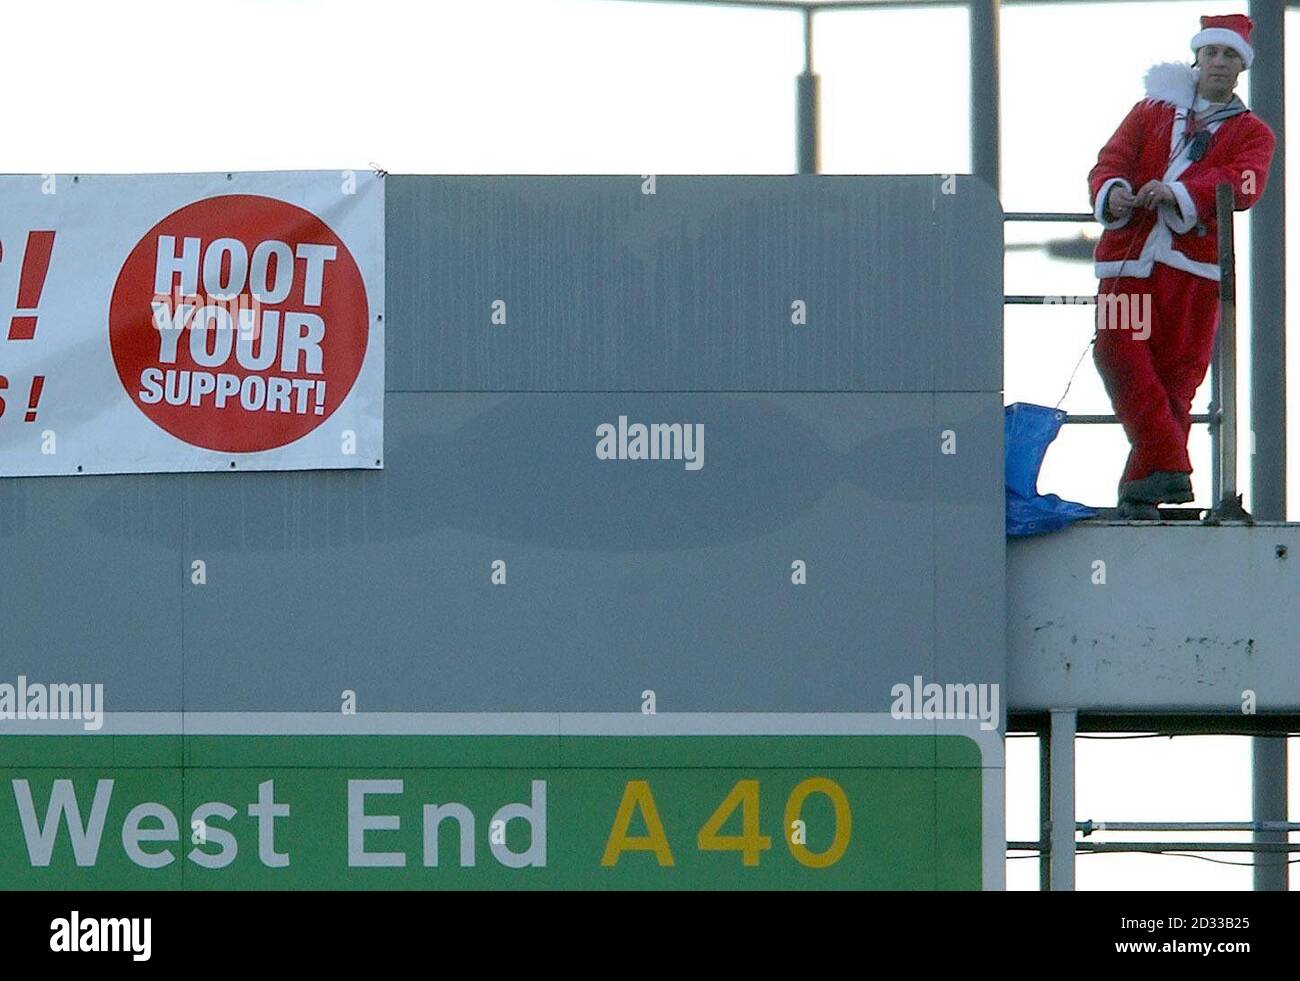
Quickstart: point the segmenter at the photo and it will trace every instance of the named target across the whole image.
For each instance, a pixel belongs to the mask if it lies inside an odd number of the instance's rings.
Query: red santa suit
[[[1132,448],[1120,482],[1139,480],[1156,471],[1192,472],[1187,446],[1192,400],[1208,369],[1218,322],[1218,230],[1215,188],[1223,181],[1233,185],[1236,211],[1248,209],[1263,196],[1276,141],[1271,128],[1248,110],[1202,127],[1212,134],[1203,159],[1192,161],[1187,123],[1189,107],[1202,120],[1221,107],[1195,95],[1198,73],[1191,65],[1172,63],[1153,67],[1145,78],[1146,98],[1136,104],[1101,151],[1088,179],[1095,217],[1105,228],[1094,254],[1098,288],[1098,320],[1094,360]],[[1152,210],[1136,207],[1123,217],[1108,221],[1105,211],[1106,198],[1117,183],[1133,194],[1153,179],[1170,185],[1176,200]],[[1149,325],[1136,323],[1141,310],[1150,310]],[[1116,302],[1126,296],[1128,317],[1116,317],[1126,304]]]

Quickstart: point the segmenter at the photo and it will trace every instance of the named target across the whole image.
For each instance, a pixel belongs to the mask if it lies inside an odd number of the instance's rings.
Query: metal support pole
[[[812,70],[812,27],[813,9],[804,9],[805,66],[797,81],[798,145],[798,174],[815,174],[820,172],[819,147],[819,122],[818,117],[819,95],[819,78]]]
[[[1287,745],[1285,736],[1269,737],[1252,737],[1252,813],[1256,821],[1273,820],[1285,821],[1287,813]],[[1285,855],[1259,854],[1255,857],[1254,888],[1259,891],[1287,891],[1289,885],[1288,868]],[[1261,830],[1252,833],[1252,841],[1258,845],[1273,845],[1284,844],[1289,840],[1286,831]]]
[[[1282,4],[1252,0],[1249,10],[1257,28],[1252,38],[1256,53],[1255,63],[1248,73],[1252,111],[1271,127],[1278,138],[1265,193],[1250,211],[1251,263],[1251,410],[1254,439],[1251,460],[1251,513],[1263,520],[1286,521],[1286,292],[1285,178],[1286,170],[1285,112],[1285,10]]]
[[[1000,0],[969,0],[970,68],[971,72],[970,105],[972,164],[973,175],[984,180],[1000,198],[1000,132],[999,25]]]
[[[1286,267],[1285,6],[1272,0],[1251,0],[1249,11],[1256,28],[1251,38],[1257,55],[1249,76],[1252,111],[1273,129],[1277,142],[1265,193],[1251,211],[1251,409],[1252,431],[1247,449],[1251,454],[1251,513],[1260,520],[1285,521],[1287,491],[1285,297]],[[1256,737],[1252,740],[1253,790],[1253,817],[1257,820],[1285,820],[1287,815],[1287,740],[1280,737]],[[1287,891],[1289,868],[1283,856],[1261,855],[1256,858],[1254,881],[1256,890]],[[1287,841],[1285,833],[1261,831],[1252,835],[1256,843]]]
[[[1051,886],[1050,849],[1051,801],[1050,734],[1048,732],[1038,732],[1039,752],[1039,839],[1038,846],[1041,850],[1039,858],[1040,891],[1049,891]]]
[[[1208,427],[1210,439],[1211,508],[1217,509],[1223,499],[1221,475],[1222,439],[1222,375],[1219,356],[1219,338],[1215,336],[1210,373],[1211,388],[1208,412]]]
[[[1220,374],[1216,364],[1212,363],[1211,374],[1211,396],[1208,414],[1208,426],[1210,439],[1211,471],[1211,492],[1210,499],[1212,508],[1217,507],[1222,498],[1219,461],[1221,453],[1220,416],[1221,408],[1220,390],[1221,386]]]
[[[1050,796],[1051,804],[1050,866],[1052,891],[1073,891],[1075,866],[1075,738],[1077,726],[1077,711],[1073,709],[1053,709],[1051,713],[1050,754],[1051,788]]]
[[[1213,507],[1225,512],[1235,511],[1237,488],[1236,339],[1236,302],[1235,247],[1233,219],[1235,198],[1231,183],[1220,183],[1216,190],[1220,276],[1220,321],[1215,341],[1215,395],[1221,414],[1218,430],[1218,454],[1215,464],[1218,474],[1219,496]]]

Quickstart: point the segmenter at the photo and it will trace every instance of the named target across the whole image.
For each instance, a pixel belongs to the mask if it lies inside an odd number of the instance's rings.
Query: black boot
[[[1159,509],[1153,504],[1138,502],[1126,499],[1121,499],[1118,504],[1117,513],[1119,519],[1126,520],[1160,521]]]
[[[1175,503],[1188,503],[1194,498],[1189,473],[1173,471],[1157,471],[1140,480],[1120,483],[1119,499],[1144,504]]]

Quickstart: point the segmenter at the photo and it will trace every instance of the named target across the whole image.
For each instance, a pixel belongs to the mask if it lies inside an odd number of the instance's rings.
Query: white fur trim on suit
[[[1171,220],[1171,229],[1178,234],[1183,234],[1191,230],[1197,223],[1197,213],[1194,202],[1184,184],[1180,181],[1174,181],[1168,183],[1176,199],[1179,215],[1178,219]]]
[[[1235,50],[1242,56],[1245,69],[1249,69],[1253,60],[1253,49],[1240,35],[1226,28],[1207,28],[1194,36],[1191,42],[1191,49],[1195,52],[1204,46],[1213,44],[1231,48]]]
[[[1129,194],[1133,194],[1133,189],[1128,179],[1117,177],[1108,180],[1103,184],[1097,196],[1094,208],[1094,216],[1104,229],[1116,229],[1124,227],[1132,217],[1132,210],[1128,212],[1122,217],[1109,222],[1104,216],[1106,200],[1112,188],[1117,185],[1122,185]]]
[[[1157,102],[1169,103],[1179,108],[1187,109],[1191,107],[1195,98],[1199,72],[1195,67],[1182,62],[1167,62],[1154,65],[1148,70],[1144,78],[1144,87],[1147,98]]]
[[[1157,219],[1148,235],[1138,256],[1127,260],[1094,260],[1094,270],[1098,280],[1121,276],[1140,278],[1150,277],[1155,261],[1216,282],[1221,278],[1218,264],[1195,261],[1173,247],[1173,234],[1185,234],[1195,226],[1198,215],[1189,193],[1179,178],[1191,165],[1190,146],[1179,138],[1195,86],[1192,80],[1187,96],[1189,100],[1175,109],[1170,136],[1170,153],[1181,143],[1181,148],[1170,162],[1161,180],[1170,186],[1175,196],[1175,206],[1164,202],[1157,209]],[[1158,95],[1178,96],[1179,74],[1172,69],[1181,69],[1182,77],[1190,77],[1193,68],[1177,63],[1168,63],[1164,66],[1155,66],[1147,75],[1148,95],[1157,101],[1174,101]],[[1206,127],[1212,133],[1216,132],[1224,121],[1220,119]],[[1093,214],[1101,221],[1098,207]],[[1157,69],[1167,68],[1171,70],[1162,72]],[[1152,94],[1153,79],[1156,94]],[[1108,184],[1120,179],[1114,177]]]
[[[1217,263],[1204,263],[1193,260],[1172,247],[1170,229],[1162,222],[1157,222],[1137,259],[1094,261],[1094,275],[1099,279],[1118,277],[1146,278],[1150,276],[1157,261],[1163,264],[1216,282],[1220,281],[1220,270]]]

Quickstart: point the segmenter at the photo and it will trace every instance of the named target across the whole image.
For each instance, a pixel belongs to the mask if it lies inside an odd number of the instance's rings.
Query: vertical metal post
[[[1220,345],[1217,336],[1214,344],[1210,371],[1211,381],[1211,392],[1208,412],[1209,418],[1211,490],[1210,502],[1213,509],[1217,509],[1222,499],[1221,473],[1222,437],[1221,429],[1222,413],[1222,372],[1219,355]],[[1223,310],[1220,306],[1220,318]]]
[[[812,43],[812,27],[813,9],[804,9],[805,66],[797,81],[798,147],[798,174],[815,174],[820,172],[819,147],[819,77],[813,72]]]
[[[1050,792],[1051,826],[1051,847],[1050,862],[1052,891],[1073,891],[1075,867],[1075,739],[1077,724],[1077,711],[1073,709],[1052,709],[1051,714],[1050,754],[1051,788]]]
[[[1255,821],[1287,819],[1287,741],[1285,736],[1254,736],[1252,740],[1252,812]],[[1259,891],[1287,891],[1289,884],[1289,854],[1256,852],[1254,856],[1254,888]],[[1251,835],[1254,842],[1286,842],[1289,838],[1285,831],[1256,831]]]
[[[1050,732],[1044,731],[1038,733],[1039,752],[1039,844],[1043,849],[1039,856],[1040,891],[1049,891],[1051,886],[1050,849],[1051,805],[1051,769]]]
[[[1236,303],[1234,217],[1234,189],[1230,183],[1220,183],[1216,190],[1220,279],[1220,321],[1215,342],[1215,389],[1221,412],[1221,418],[1216,467],[1218,471],[1220,493],[1214,507],[1231,509],[1237,496],[1237,478],[1236,349]]]
[[[1211,507],[1215,508],[1221,499],[1220,472],[1220,432],[1219,415],[1221,408],[1220,390],[1221,386],[1220,372],[1217,363],[1217,349],[1211,370],[1211,399],[1208,412],[1210,418],[1209,425],[1211,464]]]
[[[1251,37],[1256,54],[1249,76],[1252,111],[1273,129],[1277,142],[1265,194],[1251,210],[1251,443],[1251,513],[1261,520],[1285,521],[1287,491],[1285,297],[1286,270],[1285,203],[1286,148],[1285,129],[1285,6],[1272,0],[1251,0],[1249,11],[1256,28]],[[1252,742],[1252,782],[1253,818],[1258,821],[1287,819],[1287,739],[1280,737],[1255,737]],[[1254,875],[1255,889],[1285,891],[1288,887],[1287,855],[1257,854]],[[1252,836],[1255,842],[1287,841],[1286,833],[1258,832]]]
[[[971,82],[970,89],[970,119],[973,175],[984,180],[1000,198],[1000,110],[999,23],[1000,0],[969,0],[969,25]]]
[[[1251,411],[1254,439],[1251,445],[1251,513],[1262,520],[1286,521],[1286,299],[1285,177],[1286,173],[1285,110],[1285,4],[1252,0],[1249,9],[1256,28],[1251,37],[1256,54],[1249,76],[1252,111],[1272,128],[1277,139],[1266,192],[1250,211],[1251,261]]]

